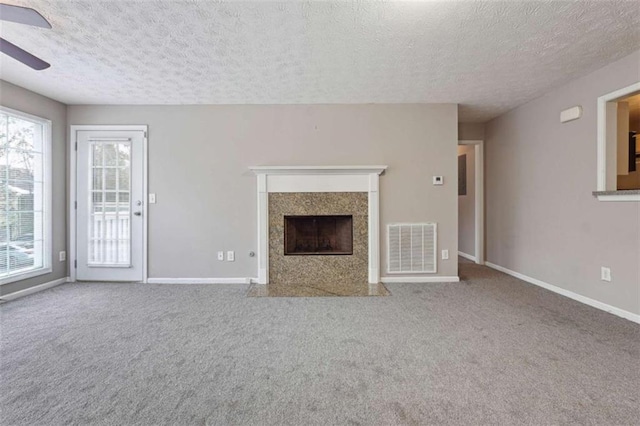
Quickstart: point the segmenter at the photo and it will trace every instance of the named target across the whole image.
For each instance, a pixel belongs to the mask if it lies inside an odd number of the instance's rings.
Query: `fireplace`
[[[257,175],[258,237],[258,284],[315,284],[358,283],[378,284],[380,279],[379,214],[379,177],[387,167],[383,166],[257,166],[250,169]],[[307,222],[300,216],[316,216],[315,224]],[[298,234],[305,236],[312,241],[305,242]]]
[[[353,255],[353,215],[305,215],[303,216],[284,216],[284,255]]]

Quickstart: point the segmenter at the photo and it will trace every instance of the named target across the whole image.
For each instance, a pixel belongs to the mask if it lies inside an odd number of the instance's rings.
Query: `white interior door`
[[[144,225],[143,216],[146,212],[144,202],[144,131],[89,130],[77,132],[77,145],[76,196],[77,204],[76,223],[77,279],[84,281],[143,281],[143,235]]]

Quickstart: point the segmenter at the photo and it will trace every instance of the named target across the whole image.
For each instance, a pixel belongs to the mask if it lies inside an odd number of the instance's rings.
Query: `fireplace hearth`
[[[284,216],[285,227],[284,250],[285,256],[294,255],[300,256],[309,255],[353,255],[353,217],[349,215],[305,215],[303,216]]]

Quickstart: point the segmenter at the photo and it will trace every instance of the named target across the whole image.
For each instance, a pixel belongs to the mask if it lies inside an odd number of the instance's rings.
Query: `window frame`
[[[0,105],[0,112],[14,117],[32,122],[42,126],[43,138],[42,144],[43,190],[43,263],[42,267],[9,275],[0,279],[0,286],[11,283],[51,273],[53,268],[52,233],[52,191],[53,185],[52,162],[52,124],[51,120]]]
[[[629,190],[620,190],[607,188],[607,168],[608,156],[615,152],[608,145],[607,114],[607,106],[609,102],[614,102],[640,91],[640,81],[631,85],[609,93],[599,97],[597,101],[597,189],[594,194],[599,201],[640,201],[640,194],[634,193],[629,193]]]

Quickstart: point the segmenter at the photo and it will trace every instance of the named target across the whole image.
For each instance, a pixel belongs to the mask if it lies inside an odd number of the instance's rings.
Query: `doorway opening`
[[[69,216],[70,232],[70,281],[90,281],[147,282],[147,230],[148,226],[146,205],[147,183],[147,126],[73,125],[71,129],[70,147],[70,212]]]
[[[460,140],[458,146],[458,252],[459,256],[466,258],[478,264],[484,264],[485,258],[484,227],[484,145],[482,140]]]

